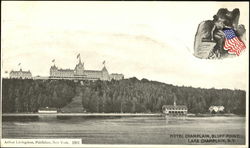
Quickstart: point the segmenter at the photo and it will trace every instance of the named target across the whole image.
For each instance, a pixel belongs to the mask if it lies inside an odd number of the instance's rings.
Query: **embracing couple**
[[[211,59],[216,58],[220,58],[229,53],[228,52],[228,51],[224,49],[225,40],[226,36],[224,31],[229,29],[233,31],[233,35],[234,33],[241,40],[246,31],[244,25],[238,25],[238,24],[240,13],[239,9],[234,9],[233,11],[229,11],[225,8],[221,8],[221,10],[220,8],[215,16],[214,14],[213,20],[209,20],[201,22],[198,27],[195,37],[194,50],[194,54],[196,57],[203,58]],[[209,48],[208,54],[204,55],[200,55],[199,52],[203,46],[201,44],[205,42],[209,42],[213,43],[214,46],[210,49]]]

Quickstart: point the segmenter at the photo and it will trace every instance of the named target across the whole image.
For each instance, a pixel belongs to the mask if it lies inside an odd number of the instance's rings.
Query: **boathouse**
[[[167,115],[179,116],[183,116],[187,115],[188,110],[187,106],[183,105],[176,105],[176,101],[174,101],[174,105],[163,105],[162,108],[163,113]]]

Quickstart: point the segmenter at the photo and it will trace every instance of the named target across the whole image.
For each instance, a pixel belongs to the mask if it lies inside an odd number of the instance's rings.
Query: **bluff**
[[[242,90],[218,89],[211,88],[211,89],[196,88],[190,87],[181,87],[154,81],[150,81],[146,79],[138,80],[136,77],[128,79],[107,81],[83,81],[82,83],[69,80],[31,80],[9,79],[2,79],[2,109],[3,113],[10,112],[37,112],[38,109],[42,107],[55,107],[59,109],[66,110],[66,112],[79,112],[83,111],[90,112],[101,112],[110,113],[114,112],[135,113],[144,112],[142,113],[161,112],[162,105],[172,105],[174,100],[174,96],[178,97],[176,103],[179,105],[187,105],[189,113],[207,113],[210,106],[215,105],[221,105],[225,107],[225,112],[244,115],[246,110],[246,92]]]

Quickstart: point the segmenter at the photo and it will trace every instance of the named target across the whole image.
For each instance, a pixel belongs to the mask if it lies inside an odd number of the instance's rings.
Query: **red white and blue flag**
[[[225,40],[224,49],[229,51],[228,52],[228,53],[235,54],[238,56],[240,55],[242,51],[246,48],[245,44],[237,37],[234,30],[232,29],[227,29],[223,30],[223,31],[225,35]]]

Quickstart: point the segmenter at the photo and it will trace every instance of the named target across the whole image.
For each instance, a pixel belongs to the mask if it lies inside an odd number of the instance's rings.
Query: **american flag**
[[[233,53],[233,54],[235,53],[238,57],[242,51],[246,48],[245,44],[237,37],[234,30],[232,29],[224,29],[223,31],[225,35],[225,41],[224,48],[226,51],[227,49],[229,53]]]

